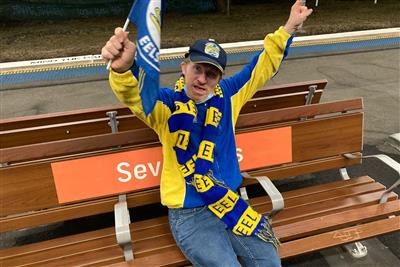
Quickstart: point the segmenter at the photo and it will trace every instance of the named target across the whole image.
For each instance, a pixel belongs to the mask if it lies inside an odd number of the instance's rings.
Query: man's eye
[[[213,72],[208,72],[207,75],[210,79],[216,79],[217,78],[217,74]]]

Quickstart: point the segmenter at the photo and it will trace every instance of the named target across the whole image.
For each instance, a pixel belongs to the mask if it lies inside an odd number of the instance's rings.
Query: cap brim
[[[220,70],[223,75],[224,71],[224,70],[220,64],[215,60],[211,58],[205,56],[201,54],[196,54],[195,52],[191,52],[193,53],[190,53],[188,58],[193,62],[196,63],[201,63],[210,64],[216,67]]]

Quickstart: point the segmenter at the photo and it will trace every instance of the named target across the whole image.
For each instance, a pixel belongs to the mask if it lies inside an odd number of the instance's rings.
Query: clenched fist
[[[136,50],[136,45],[128,39],[128,32],[123,31],[120,27],[115,29],[114,34],[105,45],[102,49],[101,54],[104,59],[108,61],[112,60],[111,68],[115,71],[121,73],[126,71],[130,69],[133,64]]]
[[[298,28],[307,18],[313,11],[314,10],[310,9],[303,5],[301,0],[296,0],[295,4],[292,6],[289,18],[287,22],[284,27],[286,31],[290,34],[291,34],[297,30]]]

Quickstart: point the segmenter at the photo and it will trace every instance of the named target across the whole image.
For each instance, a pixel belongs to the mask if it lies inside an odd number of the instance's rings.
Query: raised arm
[[[292,34],[298,29],[298,28],[307,18],[313,11],[312,9],[307,8],[307,6],[303,5],[302,0],[296,0],[296,1],[292,7],[291,10],[289,18],[284,27],[287,33]]]
[[[102,57],[107,61],[112,60],[111,68],[109,76],[109,82],[112,89],[115,94],[120,101],[130,108],[135,115],[158,133],[160,132],[159,128],[164,126],[166,118],[170,111],[163,103],[162,101],[157,101],[152,111],[146,116],[143,106],[150,105],[156,100],[160,100],[161,94],[160,92],[157,99],[142,99],[140,95],[138,83],[139,69],[135,66],[134,61],[136,50],[136,45],[128,39],[128,33],[123,31],[122,28],[116,28],[114,34],[105,45],[102,49]]]
[[[283,59],[287,53],[293,37],[293,34],[300,24],[301,25],[312,12],[311,10],[301,4],[301,0],[297,0],[293,6],[292,6],[289,18],[284,26],[279,28],[275,33],[267,35],[264,40],[264,49],[252,59],[250,63],[243,68],[240,72],[229,78],[221,81],[220,85],[226,90],[227,94],[231,96],[232,104],[232,113],[234,121],[235,122],[243,105],[261,88],[262,88],[271,77],[276,74]]]

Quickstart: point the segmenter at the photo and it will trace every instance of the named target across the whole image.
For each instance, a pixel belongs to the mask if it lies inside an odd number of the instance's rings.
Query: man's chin
[[[196,102],[200,102],[205,100],[207,98],[208,94],[204,93],[198,93],[195,91],[193,91],[189,94],[188,95],[189,97]]]

